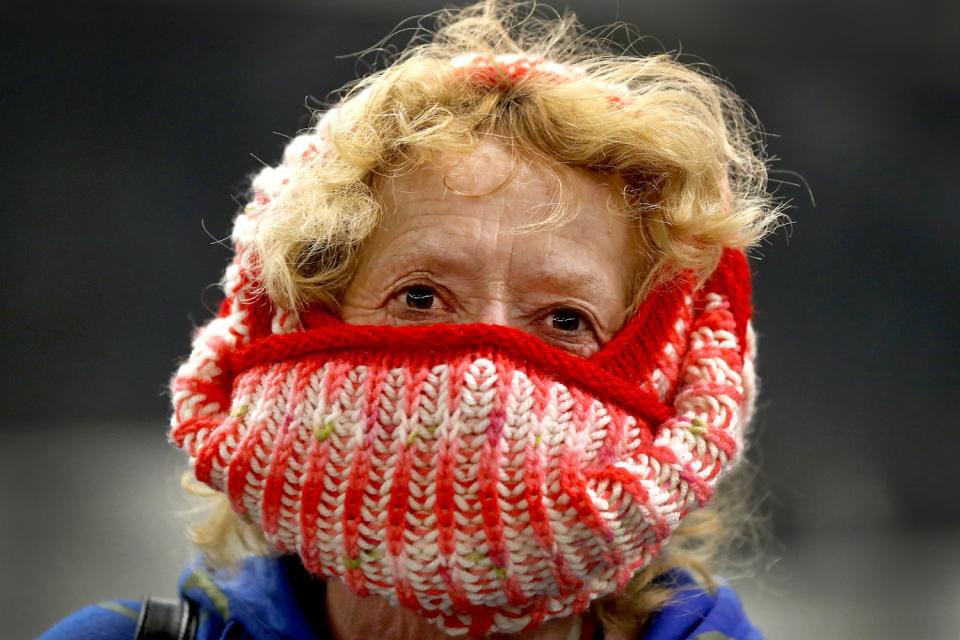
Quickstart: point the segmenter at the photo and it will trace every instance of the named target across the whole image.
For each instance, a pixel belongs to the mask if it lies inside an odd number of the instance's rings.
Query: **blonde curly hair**
[[[751,112],[725,84],[667,53],[641,56],[619,51],[599,37],[588,37],[572,15],[539,15],[532,5],[487,0],[467,7],[437,13],[437,29],[419,32],[408,47],[381,70],[360,79],[344,91],[333,113],[319,114],[311,132],[323,138],[326,152],[291,168],[286,186],[258,225],[254,241],[265,292],[277,307],[296,310],[318,304],[334,310],[356,267],[356,256],[381,219],[378,185],[382,179],[412,171],[443,153],[471,152],[489,135],[520,155],[540,160],[545,167],[565,165],[621,177],[625,209],[635,222],[642,264],[633,293],[634,307],[654,285],[686,269],[707,279],[725,248],[751,248],[779,223],[782,213],[767,191],[767,171],[760,132]],[[712,589],[709,561],[731,530],[747,522],[743,489],[720,488],[718,502],[691,514],[675,532],[671,542],[651,565],[637,574],[623,593],[594,602],[593,609],[607,629],[634,634],[672,593],[654,579],[671,568],[687,568]],[[207,498],[207,517],[189,528],[190,538],[212,565],[227,566],[246,556],[272,553],[260,530],[233,513],[225,496],[195,481],[189,472],[183,477],[186,491]],[[567,73],[561,83],[548,74],[531,74],[493,90],[483,89],[458,73],[451,61],[466,54],[500,59],[513,54],[557,64]],[[568,213],[559,205],[541,224],[562,224]]]
[[[381,209],[376,187],[379,178],[412,171],[442,152],[469,152],[490,134],[514,150],[546,160],[625,178],[624,203],[638,224],[641,254],[647,257],[634,297],[640,299],[655,283],[690,268],[704,278],[715,268],[724,247],[752,247],[779,222],[780,214],[767,191],[767,171],[758,128],[742,101],[724,84],[666,54],[639,56],[613,53],[603,40],[586,36],[572,15],[544,17],[529,12],[530,5],[502,5],[496,0],[489,0],[461,9],[438,13],[439,27],[428,41],[418,37],[390,65],[355,82],[345,93],[333,116],[321,120],[318,132],[333,151],[292,169],[287,186],[258,230],[255,247],[262,261],[263,285],[275,304],[292,309],[319,302],[335,307],[340,293],[351,278],[360,246],[378,224]],[[479,89],[450,64],[458,56],[471,53],[495,56],[517,54],[558,64],[571,71],[562,83],[547,74],[531,74],[497,91]]]

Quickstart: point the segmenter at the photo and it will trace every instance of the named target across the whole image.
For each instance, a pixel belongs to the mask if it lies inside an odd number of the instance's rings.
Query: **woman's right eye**
[[[401,324],[442,322],[449,319],[453,310],[449,303],[452,298],[447,290],[438,285],[427,282],[399,286],[391,294],[387,301],[386,307],[387,311],[397,323]]]
[[[436,302],[436,293],[433,288],[423,285],[414,285],[405,290],[404,301],[408,307],[423,310],[433,309]]]

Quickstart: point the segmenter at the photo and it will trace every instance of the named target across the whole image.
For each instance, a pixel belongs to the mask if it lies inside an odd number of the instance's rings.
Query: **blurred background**
[[[81,605],[119,596],[174,595],[177,575],[188,552],[175,511],[182,508],[177,481],[184,457],[165,443],[168,376],[187,351],[191,329],[209,317],[218,300],[217,281],[230,254],[215,240],[227,237],[248,177],[264,163],[276,163],[286,139],[310,123],[307,107],[369,67],[346,55],[370,47],[405,18],[440,8],[440,2],[368,0],[148,0],[77,2],[0,2],[0,121],[3,133],[0,329],[0,437],[0,616],[9,638],[30,638]],[[955,409],[960,380],[960,217],[957,204],[960,132],[960,2],[584,0],[545,3],[574,10],[589,28],[624,20],[657,39],[639,42],[640,51],[681,50],[687,62],[707,61],[755,108],[766,129],[778,195],[792,202],[792,225],[765,244],[754,263],[762,393],[752,454],[772,531],[757,569],[733,578],[756,625],[775,638],[960,638],[960,423]]]

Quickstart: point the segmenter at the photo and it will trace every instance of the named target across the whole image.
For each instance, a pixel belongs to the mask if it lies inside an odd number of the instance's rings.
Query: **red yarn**
[[[717,479],[738,453],[745,395],[753,389],[746,337],[750,311],[749,268],[742,252],[726,251],[714,276],[698,291],[689,273],[654,290],[622,330],[593,357],[578,357],[513,328],[480,324],[395,327],[350,325],[317,310],[303,315],[298,329],[290,313],[274,310],[263,297],[245,300],[241,289],[226,301],[217,320],[195,338],[194,354],[174,381],[175,408],[172,437],[191,454],[198,479],[228,494],[233,509],[260,525],[270,543],[285,552],[297,551],[310,573],[342,579],[354,593],[392,595],[403,606],[445,627],[477,637],[491,630],[519,630],[553,617],[582,612],[593,598],[624,588],[633,572],[649,563],[687,512],[711,499]]]

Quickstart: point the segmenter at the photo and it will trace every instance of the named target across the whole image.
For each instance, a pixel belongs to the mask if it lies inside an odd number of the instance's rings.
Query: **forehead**
[[[513,149],[487,135],[474,150],[463,152],[441,152],[413,171],[382,181],[381,187],[391,183],[396,186],[401,185],[427,190],[445,187],[447,191],[461,195],[479,197],[495,193],[512,184],[535,188],[546,187],[560,179],[565,187],[573,189],[578,197],[606,197],[621,190],[622,184],[620,178],[565,165]]]
[[[496,143],[486,142],[467,154],[446,154],[404,175],[381,179],[377,187],[384,212],[380,224],[361,250],[358,279],[386,280],[412,270],[422,270],[472,281],[496,281],[522,292],[581,293],[619,307],[629,297],[639,264],[635,226],[625,211],[619,178],[516,156]],[[559,204],[564,205],[561,219],[552,220]]]
[[[607,175],[537,159],[511,151],[488,137],[473,151],[466,153],[444,153],[409,173],[378,180],[377,189],[383,209],[383,225],[396,229],[418,224],[419,217],[449,216],[451,224],[470,224],[463,218],[473,218],[477,222],[496,222],[501,232],[508,231],[537,237],[536,233],[524,233],[540,228],[552,231],[559,236],[588,237],[613,235],[622,236],[627,227],[633,226],[625,212],[622,179],[618,176]],[[444,221],[433,219],[431,225]]]

